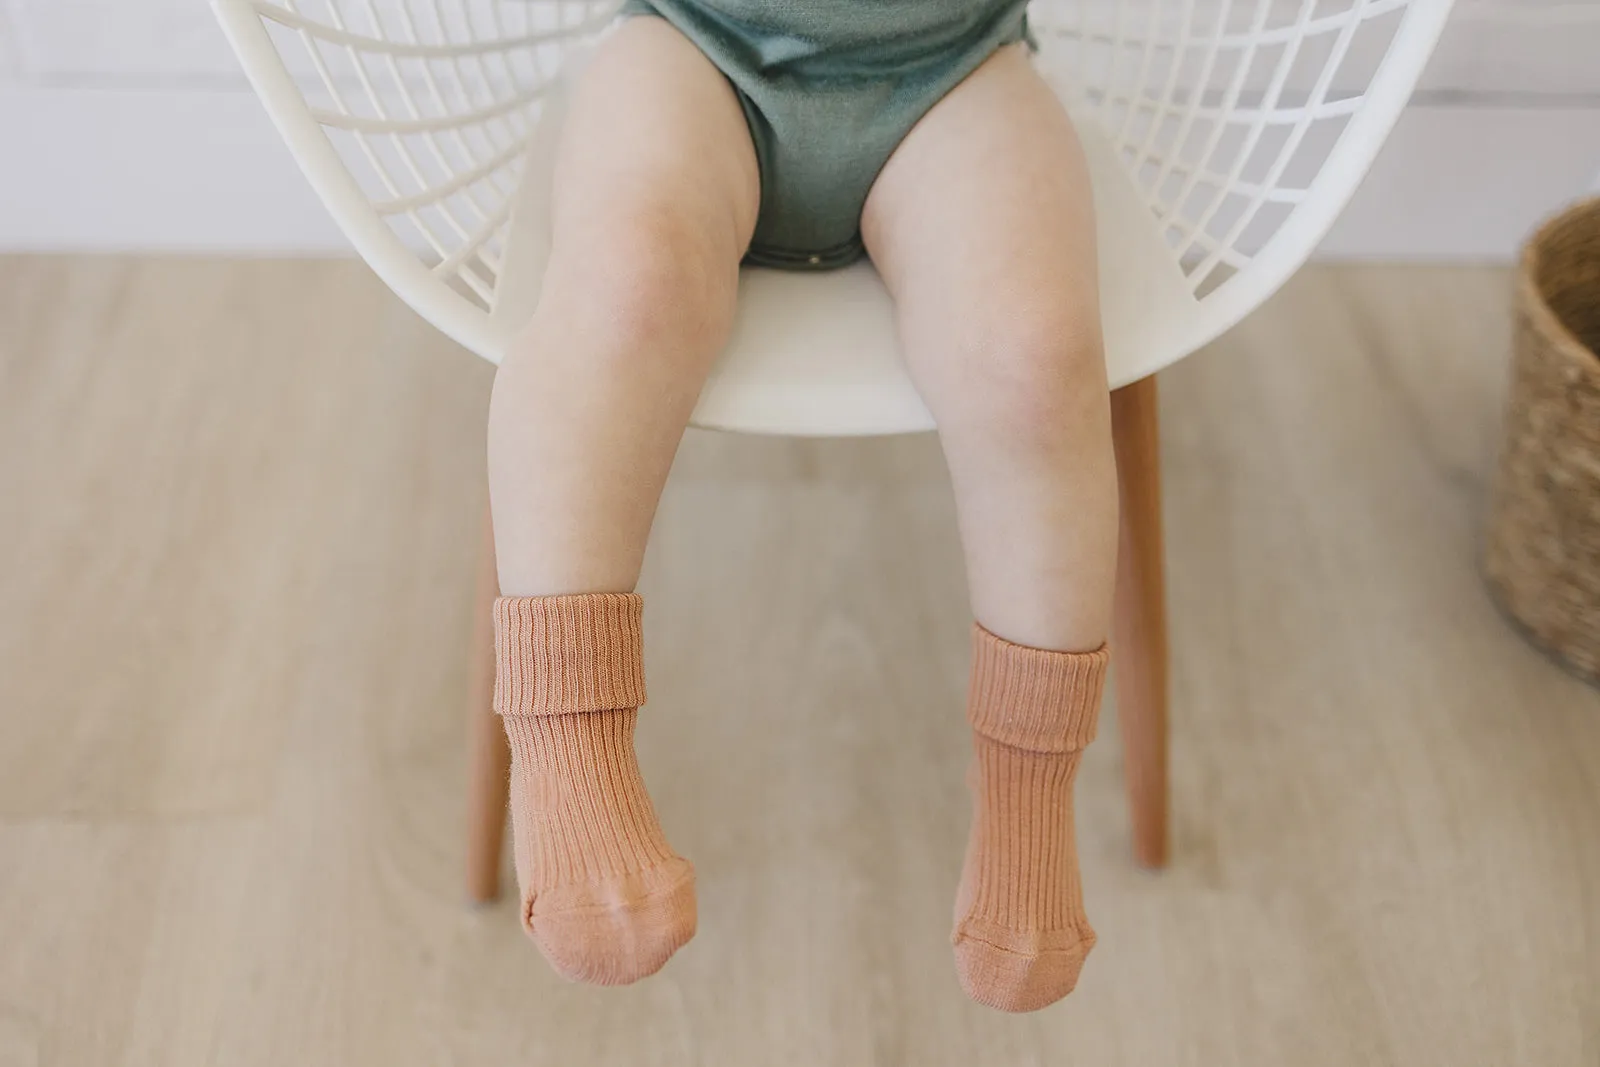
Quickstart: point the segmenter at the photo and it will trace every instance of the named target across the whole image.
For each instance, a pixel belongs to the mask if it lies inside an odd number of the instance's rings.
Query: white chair
[[[1029,13],[1041,49],[1034,60],[1078,119],[1092,167],[1100,232],[1104,322],[1124,517],[1115,636],[1118,706],[1137,860],[1163,866],[1167,853],[1166,644],[1155,373],[1217,337],[1264,301],[1303,263],[1358,185],[1406,101],[1449,13],[1450,0],[1036,0]],[[616,0],[212,0],[251,82],[305,173],[361,256],[408,304],[447,335],[493,363],[536,302],[546,255],[550,148],[560,114],[564,69],[611,19]],[[734,336],[698,403],[694,424],[723,430],[806,435],[884,434],[932,429],[932,421],[903,370],[888,295],[869,264],[828,274],[744,271]],[[475,899],[496,895],[508,756],[496,721],[484,712],[492,668],[486,631],[477,679],[469,885]],[[494,594],[492,543],[484,554],[480,598]]]

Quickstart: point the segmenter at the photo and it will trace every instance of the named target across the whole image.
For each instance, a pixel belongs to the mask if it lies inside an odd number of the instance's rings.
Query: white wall
[[[1413,101],[1367,183],[1321,249],[1325,256],[1340,258],[1506,258],[1538,219],[1573,199],[1600,190],[1600,48],[1600,0],[1457,0],[1454,17]]]
[[[185,248],[280,252],[337,251],[345,244],[305,187],[244,83],[203,0],[0,0],[0,248]],[[1594,187],[1600,177],[1600,46],[1600,0],[1459,0],[1456,17],[1405,119],[1369,181],[1323,250],[1336,257],[1465,258],[1505,257],[1537,217]]]

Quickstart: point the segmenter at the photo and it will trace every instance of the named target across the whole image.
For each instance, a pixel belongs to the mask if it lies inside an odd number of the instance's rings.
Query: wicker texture
[[[1517,280],[1515,354],[1503,449],[1491,502],[1485,564],[1489,586],[1505,610],[1540,644],[1590,681],[1600,680],[1600,356],[1600,199],[1584,202],[1547,223],[1527,244]]]

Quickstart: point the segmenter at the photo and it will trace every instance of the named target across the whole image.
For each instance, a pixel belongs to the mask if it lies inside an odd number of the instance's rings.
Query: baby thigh
[[[953,480],[975,616],[1002,638],[1039,648],[1082,652],[1099,647],[1109,627],[1117,528],[1117,495],[1099,314],[1093,207],[1086,165],[1069,119],[1019,46],[1002,49],[929,111],[894,152],[869,195],[862,222],[863,241],[895,299],[910,372],[935,418]]]
[[[630,18],[604,41],[575,88],[558,146],[552,209],[552,251],[538,307],[509,350],[496,378],[490,408],[489,443],[490,486],[501,593],[518,596],[631,590],[637,578],[651,521],[676,448],[704,381],[730,330],[741,258],[753,230],[759,198],[758,169],[743,113],[726,79],[689,41],[658,17]]]

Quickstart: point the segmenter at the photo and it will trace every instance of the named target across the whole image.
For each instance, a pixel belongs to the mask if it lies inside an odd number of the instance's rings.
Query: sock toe
[[[952,937],[959,979],[967,995],[976,1002],[1006,1012],[1029,1012],[1042,1009],[1066,997],[1075,987],[1084,962],[1096,939],[1092,930],[1027,935],[971,920],[959,926]]]
[[[523,925],[554,969],[569,980],[599,985],[625,985],[655,974],[673,954],[693,937],[698,922],[693,868],[686,860],[675,858],[662,865],[599,883],[569,886],[542,892],[530,903]]]

